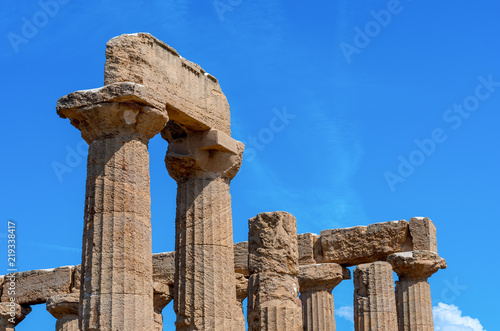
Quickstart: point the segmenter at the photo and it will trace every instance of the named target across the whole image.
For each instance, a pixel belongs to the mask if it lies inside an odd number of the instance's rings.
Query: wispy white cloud
[[[337,308],[335,311],[335,315],[342,318],[354,323],[353,312],[354,314],[353,307],[351,306],[344,306]]]
[[[483,327],[478,319],[467,316],[462,316],[462,311],[456,306],[452,304],[450,305],[443,303],[438,303],[438,305],[433,307],[433,313],[435,329],[437,331],[486,331]]]

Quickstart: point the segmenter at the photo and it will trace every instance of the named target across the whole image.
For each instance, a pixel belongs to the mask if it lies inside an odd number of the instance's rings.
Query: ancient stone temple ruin
[[[428,278],[439,269],[446,268],[446,262],[437,253],[436,228],[429,218],[414,218],[342,229],[322,230],[320,235],[309,233],[297,234],[297,221],[293,215],[282,211],[262,213],[250,219],[248,242],[233,243],[230,183],[242,164],[244,145],[231,137],[229,106],[216,78],[206,72],[199,66],[181,57],[176,50],[146,33],[114,37],[107,44],[104,86],[98,89],[78,91],[60,98],[56,112],[78,129],[89,146],[82,254],[81,264],[46,270],[33,270],[2,276],[3,290],[0,307],[0,330],[12,330],[29,315],[32,305],[43,304],[56,320],[55,329],[60,331],[95,330],[111,331],[192,330],[246,330],[245,320],[249,330],[335,330],[333,289],[341,282],[352,279],[354,283],[354,308],[355,330],[433,331],[431,295]],[[148,140],[160,133],[168,142],[165,163],[168,172],[178,185],[174,252],[152,254]],[[171,301],[177,317],[175,324],[163,326],[162,311]],[[7,290],[14,278],[16,283],[15,303],[10,300]],[[393,270],[400,278],[394,283]],[[348,267],[356,266],[352,274]]]

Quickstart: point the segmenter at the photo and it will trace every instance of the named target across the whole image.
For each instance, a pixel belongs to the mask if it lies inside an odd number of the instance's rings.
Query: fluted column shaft
[[[411,252],[397,253],[388,257],[388,263],[389,261],[400,278],[396,285],[396,292],[398,319],[399,331],[434,331],[432,308],[432,303],[430,286],[427,279],[438,270],[442,268],[446,268],[446,262],[437,253],[429,251],[415,251]]]
[[[354,319],[356,331],[397,331],[398,329],[393,277],[391,264],[385,262],[377,262],[373,263],[358,265],[354,271],[354,283],[355,287],[354,300]]]
[[[299,267],[300,299],[302,303],[303,326],[305,331],[336,331],[334,311],[334,300],[332,290],[344,279],[350,279],[350,274],[349,270],[335,263],[325,263],[323,264],[303,265]]]
[[[58,100],[58,113],[63,117],[69,118],[72,124],[82,132],[82,136],[89,144],[83,238],[79,322],[82,331],[121,331],[151,331],[153,327],[153,295],[149,168],[148,141],[164,127],[167,119],[166,111],[156,104],[149,89],[145,86],[131,83],[117,83],[95,90],[75,92]]]
[[[298,273],[299,269],[298,258],[298,248],[296,226],[296,220],[294,216],[285,212],[274,212],[270,213],[262,213],[249,220],[249,274],[247,318],[249,331],[298,331],[303,329],[301,301],[298,297],[299,290]]]
[[[174,308],[177,316],[175,325],[178,331],[196,330],[219,331],[242,329],[237,316],[236,289],[234,266],[233,239],[230,182],[239,169],[244,148],[243,144],[216,130],[187,132],[167,126],[163,133],[169,143],[166,160],[166,166],[170,174],[178,183],[177,197],[175,255]],[[229,142],[229,148],[222,145],[221,138],[224,143]]]

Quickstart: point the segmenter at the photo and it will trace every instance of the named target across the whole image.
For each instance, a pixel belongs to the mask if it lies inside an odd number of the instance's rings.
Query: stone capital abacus
[[[49,298],[46,304],[46,308],[49,313],[57,319],[56,326],[56,331],[78,331],[79,299],[80,296],[79,293],[71,293],[66,295],[57,295]]]

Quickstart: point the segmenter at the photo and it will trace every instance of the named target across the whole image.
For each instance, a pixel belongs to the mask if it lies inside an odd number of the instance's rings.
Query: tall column
[[[47,300],[46,307],[47,311],[51,314],[57,319],[56,326],[56,331],[79,331],[78,321],[79,305],[79,293],[73,293],[66,295],[57,295],[52,297]]]
[[[374,263],[358,265],[354,271],[354,284],[355,288],[354,297],[354,319],[356,331],[396,331],[398,330],[393,278],[392,269],[391,265],[386,262],[374,262]]]
[[[32,311],[31,307],[17,304],[12,302],[2,302],[0,305],[0,331],[14,331],[16,326]]]
[[[413,251],[393,254],[388,257],[388,262],[393,266],[394,270],[399,276],[399,280],[396,284],[396,291],[399,331],[434,331],[432,309],[431,290],[427,279],[440,269],[446,269],[446,261],[435,252],[427,251]]]
[[[236,318],[239,322],[239,328],[235,328],[235,330],[245,330],[245,320],[243,302],[248,296],[248,281],[245,276],[239,273],[236,273],[236,295],[237,303]]]
[[[285,212],[273,212],[269,213],[262,213],[249,220],[249,278],[247,315],[249,331],[298,331],[303,329],[301,302],[298,297],[299,283],[297,278],[299,269],[296,221],[294,216]]]
[[[177,125],[170,123],[163,133],[169,144],[166,160],[166,165],[170,175],[177,181],[178,186],[177,197],[175,257],[174,309],[177,315],[176,326],[178,331],[193,330],[239,330],[239,322],[236,314],[236,287],[235,282],[231,198],[229,191],[231,179],[236,175],[241,164],[244,145],[218,130],[196,131],[186,131]]]
[[[350,279],[350,274],[349,270],[335,263],[305,265],[299,266],[300,299],[302,303],[303,324],[304,330],[311,331],[336,331],[334,311],[334,300],[332,290],[344,279]]]
[[[85,330],[138,330],[151,331],[153,327],[153,298],[149,164],[148,141],[165,126],[167,119],[166,111],[150,89],[143,85],[131,83],[116,83],[94,90],[80,91],[69,94],[58,101],[58,113],[61,117],[70,119],[72,124],[81,131],[83,138],[89,143],[82,255],[82,269],[80,301],[80,329]]]

